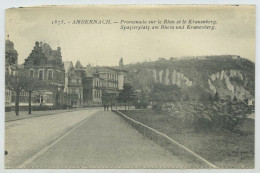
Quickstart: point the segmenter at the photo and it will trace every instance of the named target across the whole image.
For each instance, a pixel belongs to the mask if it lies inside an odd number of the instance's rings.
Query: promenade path
[[[28,111],[21,111],[19,112],[19,116],[16,116],[14,111],[10,112],[5,112],[5,122],[14,121],[25,119],[34,118],[36,117],[49,115],[58,114],[68,112],[77,111],[83,108],[75,108],[73,109],[57,110],[53,110],[37,111],[32,111],[32,113],[30,114],[28,114]]]
[[[36,158],[28,162],[23,166],[26,168],[98,168],[174,168],[189,167],[189,163],[183,160],[180,160],[177,156],[173,156],[172,153],[148,139],[144,140],[143,136],[133,128],[123,119],[111,111],[99,111],[94,115],[66,136],[61,138],[58,142]]]
[[[40,150],[47,145],[48,145],[61,136],[66,132],[87,118],[88,118],[97,112],[101,110],[100,108],[87,108],[89,109],[75,111],[71,112],[62,112],[50,115],[41,116],[18,120],[15,121],[5,122],[5,149],[8,153],[5,157],[5,168],[15,168]]]

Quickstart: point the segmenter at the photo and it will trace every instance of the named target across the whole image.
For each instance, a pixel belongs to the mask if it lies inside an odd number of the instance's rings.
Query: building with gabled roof
[[[77,61],[75,65],[75,69],[82,69],[83,67],[80,62],[81,61]]]
[[[83,67],[84,71],[84,74],[82,78],[83,88],[83,101],[85,106],[101,106],[102,104],[102,81],[96,68],[89,65],[85,66],[87,67]]]
[[[66,61],[64,62],[65,72],[65,84],[64,91],[67,95],[67,105],[69,105],[71,107],[76,107],[83,106],[83,92],[82,79],[82,75],[80,71],[78,74],[78,70],[82,70],[81,69],[77,69],[76,71],[76,67],[74,67],[72,61]]]
[[[64,98],[63,97],[63,92],[65,81],[65,72],[64,65],[62,61],[61,48],[59,47],[54,51],[49,44],[36,41],[34,46],[30,54],[26,60],[25,58],[24,67],[24,71],[26,75],[33,78],[37,78],[45,81],[52,86],[51,89],[46,89],[35,93],[35,102],[46,105],[51,105],[55,107],[59,107],[63,105]]]

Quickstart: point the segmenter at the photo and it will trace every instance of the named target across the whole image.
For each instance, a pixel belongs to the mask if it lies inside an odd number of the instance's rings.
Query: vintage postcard
[[[106,168],[121,169],[125,168],[156,169],[254,169],[255,165],[255,25],[255,5],[83,5],[79,6],[46,6],[6,9],[5,75],[5,169],[97,169]]]

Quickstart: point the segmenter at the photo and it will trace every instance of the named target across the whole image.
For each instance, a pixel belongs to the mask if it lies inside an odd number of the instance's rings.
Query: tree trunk
[[[19,116],[19,103],[20,91],[18,92],[17,90],[16,94],[15,105],[15,112],[16,116]]]
[[[128,101],[128,109],[129,111],[130,104]]]
[[[28,106],[29,110],[28,109],[29,112],[27,113],[31,114],[31,93],[33,92],[29,92],[29,108]]]
[[[126,109],[126,101],[125,103],[125,111]]]
[[[59,89],[55,88],[52,90],[53,94],[53,106],[56,110],[58,106],[59,95],[58,94],[58,90]],[[71,106],[72,106],[72,105],[71,104]]]

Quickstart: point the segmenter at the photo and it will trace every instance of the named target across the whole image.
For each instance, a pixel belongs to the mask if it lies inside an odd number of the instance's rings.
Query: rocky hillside
[[[125,69],[129,71],[129,79],[135,87],[137,89],[145,88],[149,90],[152,88],[155,83],[160,83],[166,85],[174,85],[180,88],[182,92],[190,96],[188,97],[197,98],[204,92],[210,93],[213,95],[217,92],[221,98],[227,97],[231,98],[236,97],[241,100],[247,98],[254,98],[255,82],[255,64],[248,60],[238,56],[228,55],[222,56],[211,56],[199,57],[176,59],[177,58],[166,59],[160,58],[159,60],[152,62],[148,62],[126,65]]]

